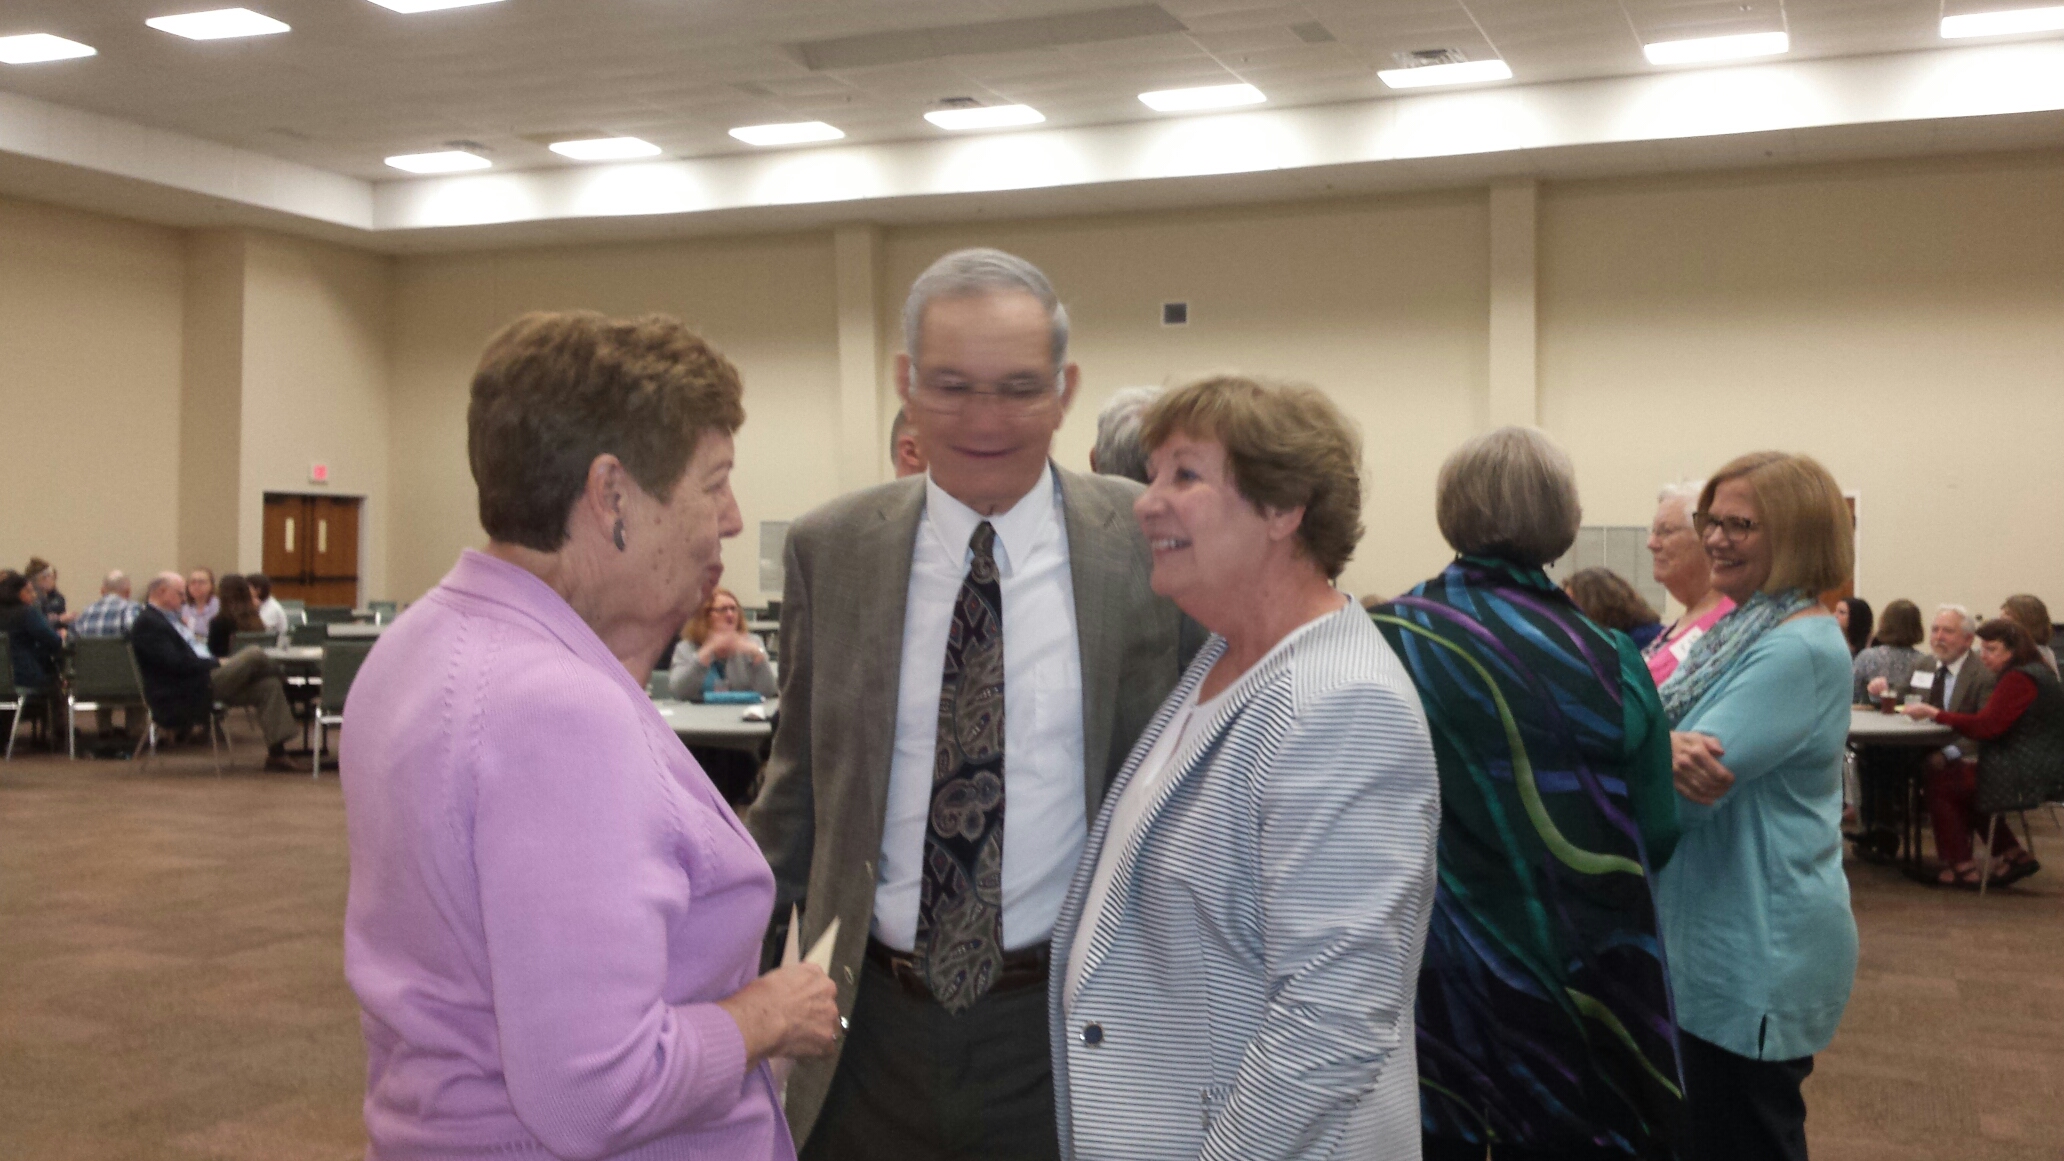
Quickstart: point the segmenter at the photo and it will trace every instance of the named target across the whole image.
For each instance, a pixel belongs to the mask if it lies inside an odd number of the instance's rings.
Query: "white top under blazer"
[[[1113,813],[1141,765],[1226,649],[1222,638],[1212,637],[1136,744],[1091,831],[1054,931],[1053,963],[1069,966],[1085,940],[1078,969],[1052,972],[1048,1010],[1062,1156],[1083,1161],[1335,1159],[1417,1160],[1421,1142],[1412,1010],[1434,889],[1439,786],[1424,713],[1405,669],[1361,608],[1351,599],[1243,674],[1176,746],[1167,773],[1125,841],[1111,842]],[[1113,860],[1098,917],[1083,930],[1085,900],[1105,860]]]

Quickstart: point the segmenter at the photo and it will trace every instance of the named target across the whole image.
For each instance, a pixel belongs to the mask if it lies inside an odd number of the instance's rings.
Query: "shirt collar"
[[[999,573],[1010,576],[1016,563],[1023,563],[1054,523],[1058,486],[1049,460],[1032,488],[1010,510],[986,518],[943,490],[927,472],[926,483],[926,518],[942,546],[950,555],[965,554],[978,524],[986,520],[995,528]]]

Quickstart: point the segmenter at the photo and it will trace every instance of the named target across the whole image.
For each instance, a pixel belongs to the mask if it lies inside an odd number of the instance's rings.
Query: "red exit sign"
[[[309,482],[315,484],[327,484],[330,479],[330,471],[326,464],[317,462],[311,465],[309,473]]]

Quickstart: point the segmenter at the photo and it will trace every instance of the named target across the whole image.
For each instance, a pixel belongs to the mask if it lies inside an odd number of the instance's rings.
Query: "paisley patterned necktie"
[[[915,948],[921,971],[935,999],[952,1013],[966,1010],[992,987],[1002,966],[1001,879],[1004,810],[1004,646],[1000,587],[994,555],[995,528],[984,520],[970,538],[971,561],[953,608],[945,655],[928,826],[924,842],[920,904]]]

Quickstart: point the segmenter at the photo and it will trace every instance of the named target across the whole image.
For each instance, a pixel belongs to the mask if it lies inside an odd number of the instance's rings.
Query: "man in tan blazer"
[[[903,318],[908,353],[897,359],[898,388],[930,470],[835,500],[794,522],[788,536],[783,610],[781,715],[763,791],[747,819],[776,874],[781,915],[802,900],[805,947],[838,918],[833,977],[850,1026],[837,1058],[801,1063],[787,1085],[787,1112],[804,1159],[920,1161],[949,1154],[1001,1159],[1057,1157],[1046,1023],[1047,940],[1104,789],[1199,642],[1173,605],[1150,592],[1151,557],[1131,511],[1136,483],[1069,472],[1050,462],[1051,441],[1077,388],[1078,368],[1066,360],[1067,315],[1037,267],[997,250],[967,250],[945,256],[915,282]]]

